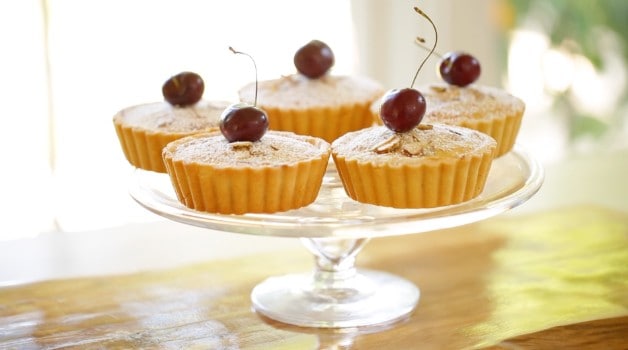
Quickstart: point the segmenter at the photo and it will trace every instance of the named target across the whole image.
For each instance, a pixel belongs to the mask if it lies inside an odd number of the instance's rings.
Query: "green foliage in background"
[[[578,52],[589,59],[594,66],[599,69],[605,68],[597,29],[604,28],[613,32],[619,41],[619,53],[624,62],[628,62],[628,0],[510,0],[515,18],[514,27],[526,26],[527,21],[532,20],[549,36],[552,46],[560,46],[570,41],[576,44]],[[617,109],[617,115],[613,116],[610,123],[603,122],[594,116],[577,113],[564,96],[556,96],[555,105],[559,109],[571,116],[570,133],[573,140],[585,135],[596,137],[603,136],[612,126],[627,122],[621,111],[628,105],[628,89],[624,89],[621,100]]]
[[[515,10],[517,25],[521,23],[530,12],[535,8],[535,19],[543,25],[545,31],[550,37],[552,44],[559,45],[566,39],[572,39],[580,45],[583,55],[589,58],[598,68],[601,64],[600,54],[593,29],[597,27],[605,27],[616,33],[625,45],[621,48],[624,59],[628,59],[627,55],[628,51],[625,46],[628,41],[628,0],[516,0],[511,0]]]

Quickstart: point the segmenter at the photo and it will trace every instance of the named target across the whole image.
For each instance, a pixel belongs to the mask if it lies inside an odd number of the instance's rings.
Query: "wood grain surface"
[[[135,274],[48,281],[0,289],[0,349],[418,349],[565,349],[628,349],[628,215],[596,207],[574,207],[543,213],[497,217],[466,226],[424,234],[372,239],[358,257],[358,267],[387,271],[408,279],[421,288],[420,303],[410,317],[392,325],[357,329],[325,330],[294,327],[263,318],[252,310],[249,295],[254,285],[271,276],[312,270],[313,262],[306,249],[248,256],[231,260],[211,261],[201,264]]]

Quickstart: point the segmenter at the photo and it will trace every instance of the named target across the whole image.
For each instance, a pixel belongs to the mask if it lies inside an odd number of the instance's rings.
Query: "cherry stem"
[[[431,55],[433,54],[437,45],[438,39],[438,34],[437,29],[434,23],[429,16],[422,11],[422,10],[417,7],[414,7],[415,12],[422,16],[428,20],[432,26],[435,34],[435,40],[433,46],[430,51],[428,55],[424,58],[416,72],[414,77],[410,86],[410,88],[413,88],[419,73],[422,68]],[[422,41],[424,41],[424,39],[420,38],[418,38]]]
[[[432,50],[424,44],[426,40],[425,39],[421,37],[417,37],[415,40],[415,44],[416,44],[423,49],[427,51],[428,51]],[[440,58],[443,58],[443,55],[436,51],[434,51],[433,54]]]
[[[252,56],[244,52],[238,51],[229,46],[229,50],[233,52],[235,54],[241,54],[246,56],[250,58],[253,63],[255,71],[255,87],[254,104],[252,105],[256,106],[257,104],[258,83],[257,71],[257,67],[255,61]]]

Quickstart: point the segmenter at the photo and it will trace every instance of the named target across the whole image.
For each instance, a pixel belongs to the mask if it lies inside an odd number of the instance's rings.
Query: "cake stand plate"
[[[316,264],[313,273],[271,277],[257,285],[253,290],[251,297],[254,308],[260,313],[275,320],[299,326],[332,328],[380,325],[393,322],[408,315],[418,303],[420,292],[414,284],[400,277],[383,272],[358,270],[355,266],[355,257],[366,243],[372,238],[387,236],[419,233],[463,225],[493,216],[522,204],[538,191],[543,181],[542,166],[517,145],[512,151],[494,160],[483,192],[478,197],[460,204],[427,209],[397,209],[359,203],[351,199],[346,195],[333,163],[329,164],[319,195],[314,203],[304,208],[273,214],[224,215],[206,213],[187,208],[177,200],[168,175],[139,170],[135,172],[130,185],[130,194],[140,205],[153,212],[174,221],[215,230],[245,234],[301,238],[303,245],[314,255]]]
[[[272,214],[256,214],[234,215],[212,214],[189,209],[178,201],[167,175],[138,169],[134,174],[130,188],[130,195],[141,205],[153,212],[169,219],[183,223],[221,231],[268,236],[303,237],[315,238],[330,237],[355,238],[372,237],[417,233],[458,226],[487,218],[506,211],[523,203],[538,191],[543,181],[542,167],[521,148],[516,146],[513,151],[494,160],[483,192],[476,198],[460,204],[427,209],[397,209],[359,203],[349,198],[345,193],[332,161],[330,163],[319,194],[315,202],[301,209]]]

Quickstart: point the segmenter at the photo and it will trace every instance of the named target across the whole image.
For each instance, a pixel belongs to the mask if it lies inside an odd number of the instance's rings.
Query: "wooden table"
[[[0,288],[0,349],[176,349],[183,348],[206,349],[463,349],[468,348],[525,349],[628,349],[628,214],[594,206],[578,206],[510,217],[498,217],[462,227],[423,234],[373,239],[358,257],[358,267],[387,271],[408,279],[421,288],[421,298],[418,306],[409,318],[388,327],[369,329],[325,330],[294,327],[262,318],[251,309],[249,294],[255,285],[269,276],[310,270],[314,263],[305,249],[295,249],[154,271],[123,275],[53,280]]]

